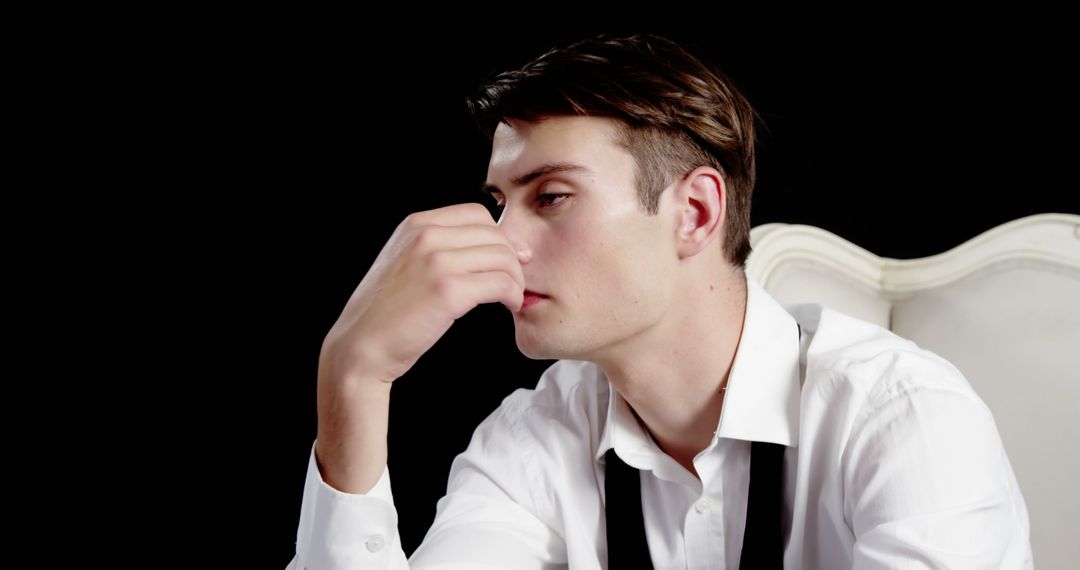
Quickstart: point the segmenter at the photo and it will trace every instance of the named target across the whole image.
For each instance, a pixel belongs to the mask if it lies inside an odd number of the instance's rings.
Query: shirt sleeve
[[[341,492],[325,483],[317,466],[313,444],[309,458],[296,544],[296,555],[287,570],[342,569],[388,569],[409,568],[399,540],[396,509],[394,505],[388,466],[384,466],[380,479],[367,494],[355,494]]]
[[[534,494],[541,478],[533,462],[535,443],[520,424],[520,414],[508,412],[508,400],[478,426],[466,450],[455,458],[451,466],[447,494],[438,501],[435,518],[422,543],[407,561],[397,533],[397,514],[393,502],[388,467],[372,491],[362,495],[341,493],[323,482],[311,451],[297,538],[297,553],[287,570],[341,569],[510,568],[526,570],[566,566],[565,543],[559,534],[541,518]]]
[[[914,568],[976,568],[1015,569],[1032,567],[1028,514],[989,409],[972,393],[942,389],[916,388],[890,397],[863,415],[864,420],[856,423],[844,454],[844,511],[855,537],[854,564],[855,569]]]
[[[439,500],[433,525],[410,559],[414,568],[511,568],[524,570],[567,567],[566,543],[559,532],[545,521],[552,520],[550,503],[543,500],[555,492],[542,474],[563,467],[559,465],[541,465],[536,458],[539,443],[533,433],[543,433],[544,425],[525,426],[529,414],[519,406],[524,391],[519,391],[506,399],[501,406],[478,426],[466,450],[455,458],[451,466],[447,494]]]

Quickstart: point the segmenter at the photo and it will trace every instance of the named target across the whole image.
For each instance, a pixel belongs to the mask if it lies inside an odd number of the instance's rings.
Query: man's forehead
[[[604,118],[575,116],[549,118],[537,123],[511,119],[509,123],[500,123],[495,131],[488,171],[488,185],[499,185],[518,179],[544,165],[563,165],[556,170],[583,174],[596,173],[605,163],[612,160],[612,154],[620,150],[614,148],[612,121]],[[578,165],[584,168],[570,168],[566,165]]]
[[[572,144],[579,143],[584,145],[597,144],[612,144],[616,120],[604,117],[576,116],[549,116],[535,122],[530,122],[517,119],[509,119],[498,124],[493,137],[493,146],[503,149],[516,147],[525,144]]]

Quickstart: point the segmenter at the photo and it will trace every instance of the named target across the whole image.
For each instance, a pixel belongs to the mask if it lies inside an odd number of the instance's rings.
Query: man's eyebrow
[[[580,164],[569,162],[555,162],[545,164],[527,173],[512,180],[512,185],[516,187],[526,185],[538,178],[547,174],[563,172],[580,172],[592,174],[592,170],[585,166]],[[494,192],[503,193],[496,185],[485,182],[480,189],[483,194],[490,194]]]

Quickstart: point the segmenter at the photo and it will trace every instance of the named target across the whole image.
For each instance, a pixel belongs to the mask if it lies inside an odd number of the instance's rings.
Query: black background
[[[355,27],[275,21],[267,30],[252,21],[243,34],[200,51],[175,91],[187,104],[175,109],[176,129],[199,141],[181,153],[183,190],[176,199],[197,205],[198,217],[186,228],[196,273],[190,286],[206,303],[205,337],[191,338],[187,349],[208,361],[188,383],[211,406],[223,390],[239,397],[224,404],[231,428],[217,432],[212,447],[228,460],[215,465],[204,453],[196,470],[227,499],[215,522],[246,529],[230,540],[237,557],[254,566],[283,567],[292,557],[305,471],[316,429],[315,382],[320,342],[386,240],[409,212],[482,199],[476,189],[485,178],[488,147],[465,113],[464,98],[490,72],[520,64],[552,45],[601,32],[649,31],[666,35],[718,62],[760,112],[757,185],[752,210],[752,223],[787,222],[818,225],[885,257],[912,258],[940,253],[1008,220],[1040,212],[1078,212],[1072,173],[1076,129],[1075,46],[1055,29],[1053,17],[1036,22],[1001,14],[990,23],[967,17],[946,24],[924,15],[911,22],[867,20],[854,27],[837,23],[784,27],[770,21],[688,16],[678,25],[457,24],[363,21]],[[517,387],[532,388],[549,361],[528,361],[515,349],[512,318],[503,306],[489,303],[462,317],[394,388],[390,419],[389,462],[405,552],[417,547],[432,519],[454,455],[465,449],[474,427]],[[184,66],[189,58],[180,50],[169,65]]]

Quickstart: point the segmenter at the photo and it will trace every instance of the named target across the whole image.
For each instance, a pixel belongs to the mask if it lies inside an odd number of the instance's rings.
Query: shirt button
[[[709,510],[710,506],[707,498],[703,498],[697,502],[695,506],[696,512],[703,513]]]
[[[385,541],[383,537],[379,535],[377,535],[368,539],[365,544],[368,550],[373,553],[378,551],[382,549],[385,545]]]

